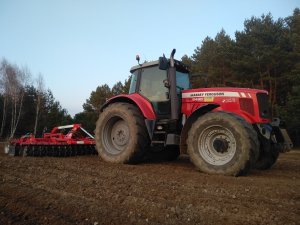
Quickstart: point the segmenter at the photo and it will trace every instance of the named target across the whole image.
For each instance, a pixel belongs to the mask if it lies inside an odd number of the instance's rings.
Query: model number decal
[[[197,102],[213,102],[214,101],[214,97],[198,97],[200,98],[196,97],[198,98],[193,98],[192,101]]]
[[[213,102],[214,101],[214,97],[205,97],[204,100],[204,102]]]

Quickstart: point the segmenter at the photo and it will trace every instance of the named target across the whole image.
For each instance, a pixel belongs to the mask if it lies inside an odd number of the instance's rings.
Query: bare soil
[[[111,164],[101,161],[98,156],[81,156],[65,158],[37,157],[13,157],[3,154],[3,145],[0,149],[0,224],[91,224],[95,225],[104,224],[243,224],[300,224],[300,151],[292,151],[281,155],[278,161],[272,169],[264,171],[253,170],[247,177],[230,177],[204,174],[197,171],[185,155],[173,162],[144,163],[139,165],[127,165]]]

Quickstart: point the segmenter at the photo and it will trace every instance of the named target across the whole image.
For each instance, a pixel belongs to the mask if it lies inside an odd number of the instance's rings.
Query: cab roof
[[[159,62],[159,60],[155,60],[155,61],[146,62],[140,65],[133,66],[130,70],[131,73],[135,72],[136,70],[149,67],[158,66]],[[176,69],[177,70],[184,73],[189,73],[189,71],[188,66],[187,66],[181,62],[177,60],[173,60],[175,61],[175,65]]]

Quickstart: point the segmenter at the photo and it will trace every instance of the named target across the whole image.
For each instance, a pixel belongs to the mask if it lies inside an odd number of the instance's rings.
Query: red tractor
[[[96,125],[95,136],[97,150],[100,157],[107,162],[120,163],[139,163],[150,151],[155,153],[159,151],[170,160],[176,159],[180,153],[188,153],[191,160],[200,171],[211,174],[219,174],[236,176],[247,174],[251,168],[268,169],[276,162],[280,151],[289,150],[292,144],[285,130],[279,127],[280,120],[271,123],[269,118],[268,91],[244,88],[207,88],[191,89],[189,70],[185,65],[174,59],[175,48],[168,59],[164,56],[155,61],[137,65],[131,68],[132,78],[129,94],[121,94],[110,99],[103,105]]]

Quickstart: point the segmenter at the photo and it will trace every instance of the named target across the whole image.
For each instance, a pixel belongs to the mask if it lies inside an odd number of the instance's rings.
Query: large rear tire
[[[149,138],[143,117],[140,111],[133,105],[126,103],[113,103],[104,110],[100,115],[96,125],[95,137],[97,150],[99,155],[104,161],[116,163],[125,163],[134,164],[139,162],[142,160],[146,150],[149,145]]]
[[[257,159],[259,148],[259,144],[256,132],[254,131],[253,127],[242,118],[234,114],[220,111],[221,112],[210,112],[198,118],[196,122],[192,126],[188,134],[188,138],[187,142],[188,148],[187,150],[191,160],[201,171],[211,174],[217,174],[237,176],[247,174]]]

